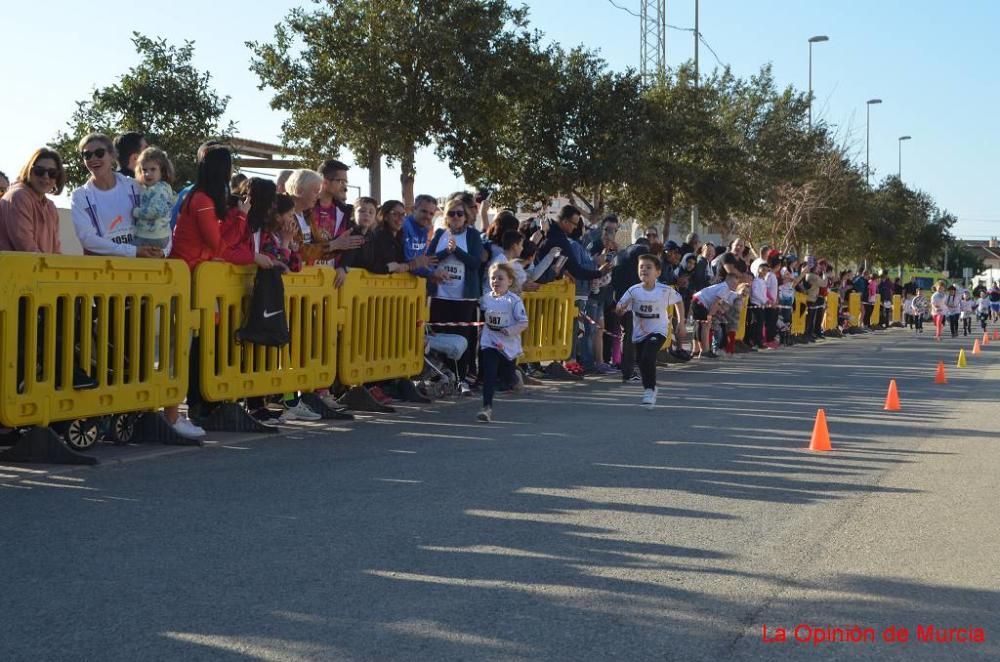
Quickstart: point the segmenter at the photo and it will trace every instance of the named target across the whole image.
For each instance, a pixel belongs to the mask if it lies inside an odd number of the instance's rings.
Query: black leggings
[[[483,380],[482,389],[484,407],[491,407],[498,377],[507,384],[513,384],[515,380],[515,363],[504,355],[499,350],[492,348],[482,348],[479,353],[480,369]]]
[[[439,299],[441,298],[432,298],[430,308],[430,323],[439,322],[475,322],[478,318],[478,301]],[[465,337],[468,343],[467,349],[458,362],[459,379],[465,379],[469,373],[469,369],[474,363],[474,359],[478,345],[478,329],[474,326],[462,326],[460,327],[437,327],[437,331],[456,334]]]
[[[948,314],[948,320],[951,334],[954,338],[958,335],[959,319],[959,314]]]
[[[635,344],[635,350],[644,389],[652,389],[656,387],[656,361],[657,355],[663,344],[666,339],[662,334],[651,334]]]

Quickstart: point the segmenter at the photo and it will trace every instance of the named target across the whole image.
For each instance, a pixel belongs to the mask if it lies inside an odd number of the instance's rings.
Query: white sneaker
[[[487,423],[491,422],[491,416],[492,412],[491,407],[484,407],[477,415],[477,420],[481,422]]]
[[[178,435],[187,439],[199,439],[206,436],[206,431],[202,428],[190,421],[185,415],[181,414],[172,426],[174,430]]]
[[[337,398],[330,393],[327,394],[319,396],[319,399],[329,408],[334,410],[338,410],[343,407],[338,403]]]
[[[655,389],[645,389],[641,402],[642,405],[652,405],[655,401]]]
[[[461,395],[466,396],[471,395],[472,391],[470,385],[464,380],[459,381],[459,387]]]
[[[303,421],[314,421],[321,420],[321,415],[313,411],[304,402],[300,401],[294,406],[286,408],[278,422],[285,423],[298,420]]]
[[[658,393],[658,387],[654,387],[651,391],[651,395],[648,404],[648,406],[651,410],[655,405]]]

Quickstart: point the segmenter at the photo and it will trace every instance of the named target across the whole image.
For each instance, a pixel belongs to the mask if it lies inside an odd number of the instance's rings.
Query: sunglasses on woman
[[[54,180],[58,178],[59,170],[55,168],[45,168],[44,166],[36,165],[31,168],[31,174],[37,177],[47,176],[49,178]]]
[[[447,212],[447,217],[460,218],[465,218],[465,212],[460,210],[452,210]]]
[[[99,148],[93,151],[89,151],[85,150],[81,152],[81,155],[85,161],[91,160],[91,158],[103,159],[107,152],[106,148]]]

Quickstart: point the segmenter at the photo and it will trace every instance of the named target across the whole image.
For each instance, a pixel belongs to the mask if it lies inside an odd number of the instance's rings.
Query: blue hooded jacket
[[[407,262],[418,256],[426,255],[428,251],[430,233],[428,228],[419,225],[413,215],[408,215],[404,220],[402,228],[404,255]],[[433,269],[426,267],[410,271],[414,275],[426,278],[433,273]]]

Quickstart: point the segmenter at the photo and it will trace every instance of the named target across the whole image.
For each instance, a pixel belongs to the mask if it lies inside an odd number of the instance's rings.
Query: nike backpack
[[[282,276],[278,269],[259,269],[256,274],[249,305],[245,315],[242,327],[236,331],[236,337],[239,342],[266,346],[281,347],[291,342],[285,310],[285,300]]]

